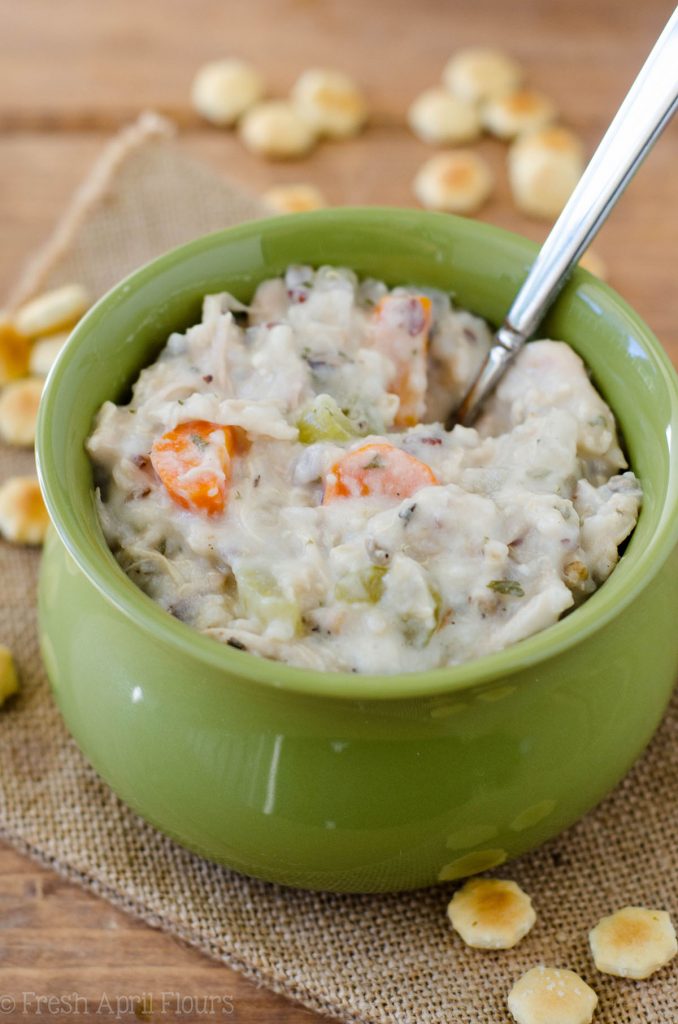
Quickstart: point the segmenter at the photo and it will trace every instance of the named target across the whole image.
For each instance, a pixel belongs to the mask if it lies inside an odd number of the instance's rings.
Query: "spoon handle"
[[[473,422],[485,397],[493,390],[512,358],[534,332],[566,280],[571,270],[592,240],[678,106],[678,8],[676,8],[604,136],[590,162],[543,245],[513,303],[477,378],[453,420],[468,425]]]

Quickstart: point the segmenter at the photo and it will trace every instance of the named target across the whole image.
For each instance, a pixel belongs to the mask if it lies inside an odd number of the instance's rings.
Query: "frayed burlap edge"
[[[11,314],[16,308],[43,289],[53,267],[64,255],[72,244],[79,228],[91,210],[96,207],[112,184],[123,162],[137,150],[153,139],[172,138],[177,132],[172,122],[151,111],[146,111],[135,122],[125,128],[106,147],[83,182],[78,188],[50,238],[38,253],[29,261],[7,300],[6,310]]]

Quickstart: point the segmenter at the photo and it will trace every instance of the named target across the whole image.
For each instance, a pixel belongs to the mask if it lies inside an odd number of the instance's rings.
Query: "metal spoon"
[[[483,402],[494,389],[514,356],[534,333],[582,254],[595,236],[647,154],[678,107],[678,8],[676,8],[613,120],[575,189],[542,247],[496,336],[479,374],[458,409],[451,414],[446,425],[449,430],[457,423],[471,426],[480,410]]]

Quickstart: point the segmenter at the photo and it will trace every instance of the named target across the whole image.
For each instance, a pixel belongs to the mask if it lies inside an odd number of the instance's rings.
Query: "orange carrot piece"
[[[231,457],[237,447],[237,437],[233,428],[201,420],[196,420],[181,424],[163,435],[152,445],[151,462],[155,471],[172,499],[184,508],[205,512],[210,515],[222,512],[226,503],[231,473]]]
[[[323,504],[328,504],[337,499],[379,495],[402,499],[409,497],[421,488],[438,484],[438,479],[428,465],[398,448],[384,443],[373,443],[348,452],[333,465],[326,479]]]
[[[396,375],[391,388],[400,398],[400,405],[394,422],[399,426],[411,426],[421,421],[425,411],[425,398],[427,383],[427,353],[428,337],[432,321],[431,301],[427,296],[402,294],[398,295],[389,294],[383,297],[373,310],[373,340],[375,348],[394,362],[396,369]]]

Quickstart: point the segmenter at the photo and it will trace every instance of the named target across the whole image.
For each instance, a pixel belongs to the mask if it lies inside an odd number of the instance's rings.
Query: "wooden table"
[[[153,108],[177,119],[186,148],[249,187],[262,188],[274,182],[311,181],[322,187],[331,203],[380,203],[413,205],[410,183],[417,167],[431,151],[405,128],[406,107],[419,90],[434,83],[448,55],[459,46],[486,42],[504,47],[525,62],[531,82],[554,96],[566,119],[593,147],[672,8],[672,0],[601,0],[566,4],[535,0],[510,5],[500,0],[371,0],[251,0],[241,4],[207,0],[60,0],[0,0],[0,297],[8,290],[22,263],[46,237],[63,206],[110,134],[144,108]],[[233,1002],[232,1020],[300,1023],[320,1017],[254,986],[174,940],[137,923],[10,850],[0,847],[0,1020],[3,994],[18,999],[16,1021],[46,1020],[47,1003],[38,1015],[36,998],[76,992],[88,1001],[88,1011],[72,1019],[104,1021],[99,1000],[155,993],[176,992],[189,997],[226,996]],[[234,135],[206,127],[192,112],[188,101],[190,81],[200,63],[229,52],[253,59],[267,74],[273,93],[284,94],[300,70],[311,65],[339,66],[353,73],[368,90],[373,114],[371,130],[348,144],[325,144],[308,159],[294,164],[267,164],[245,153]],[[610,267],[611,282],[649,322],[678,363],[678,290],[676,286],[678,133],[674,125],[661,142],[595,245]],[[481,217],[540,239],[548,226],[523,219],[511,206],[505,179],[503,145],[487,140],[480,145],[495,166],[500,185]],[[155,1010],[152,1020],[196,1021],[217,1018]],[[36,994],[21,1013],[23,992]]]

